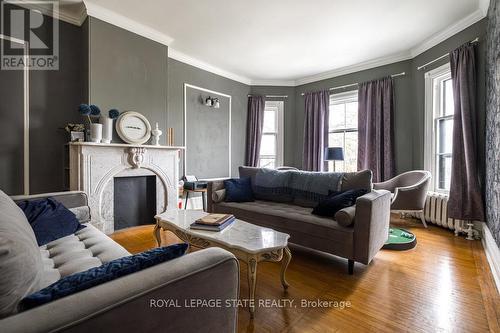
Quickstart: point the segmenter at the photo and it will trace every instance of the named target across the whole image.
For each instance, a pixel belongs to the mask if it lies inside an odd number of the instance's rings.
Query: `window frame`
[[[332,105],[340,104],[344,104],[359,101],[358,96],[358,90],[352,90],[347,92],[335,93],[331,93],[329,99],[329,118],[331,114],[330,109]],[[329,122],[330,124],[330,119],[328,119],[328,139],[331,134],[342,133],[344,137],[343,141],[344,143],[343,150],[344,148],[344,158],[346,153],[345,144],[345,139],[346,133],[359,133],[359,126],[350,128],[346,127],[342,129],[330,129]],[[331,172],[338,172],[333,169],[334,161],[328,161],[328,171]],[[345,172],[345,161],[341,161],[344,171],[337,171],[340,172]],[[330,147],[330,143],[328,141],[328,147]],[[345,113],[344,115],[344,124],[345,122]],[[334,164],[337,165],[338,162]]]
[[[284,160],[284,100],[266,100],[265,103],[264,113],[268,105],[276,109],[276,119],[275,117],[276,131],[274,132],[262,132],[262,136],[267,135],[274,135],[276,142],[276,155],[261,155],[259,151],[259,161],[258,165],[260,166],[260,159],[275,159],[275,168],[283,166]]]
[[[447,63],[425,73],[425,104],[424,155],[424,168],[431,172],[432,176],[430,186],[432,190],[439,193],[448,194],[449,189],[439,187],[439,160],[438,155],[440,156],[452,158],[452,153],[442,153],[438,151],[439,139],[439,125],[440,121],[450,120],[454,120],[454,114],[448,115],[436,114],[444,108],[445,97],[440,87],[444,81],[451,79],[451,70],[450,63]]]

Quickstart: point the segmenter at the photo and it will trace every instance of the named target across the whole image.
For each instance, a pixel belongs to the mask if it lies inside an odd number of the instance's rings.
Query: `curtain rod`
[[[420,70],[440,60],[444,59],[444,58],[449,56],[449,53],[447,53],[423,65],[417,67],[417,70]],[[476,37],[475,39],[469,42],[470,43],[476,43],[479,41],[479,37]]]
[[[288,98],[288,95],[265,95],[266,98]],[[247,97],[251,97],[255,95],[249,94],[248,93]]]
[[[340,86],[336,86],[336,87],[329,88],[330,91],[335,90],[341,89],[353,86],[356,86],[360,84],[356,82],[356,83],[349,84]],[[404,72],[400,72],[402,73],[399,73],[391,75],[392,78],[406,75],[406,73]],[[301,93],[301,96],[304,96],[305,94],[306,93]]]

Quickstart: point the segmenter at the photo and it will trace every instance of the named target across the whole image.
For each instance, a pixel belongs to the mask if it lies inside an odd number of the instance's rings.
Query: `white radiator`
[[[466,222],[468,221],[448,218],[447,210],[448,196],[449,195],[435,192],[428,192],[425,205],[424,212],[424,216],[427,221],[432,223],[449,229],[454,230],[456,236],[461,232],[467,232],[468,227]]]

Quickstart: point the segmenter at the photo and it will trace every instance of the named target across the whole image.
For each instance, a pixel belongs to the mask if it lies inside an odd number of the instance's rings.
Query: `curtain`
[[[246,165],[255,167],[258,166],[259,161],[259,157],[261,142],[263,127],[263,123],[265,104],[265,100],[263,96],[249,96],[248,99],[247,130],[246,141]]]
[[[467,43],[450,53],[450,59],[454,104],[454,114],[451,179],[448,206],[448,217],[458,219],[484,221],[484,208],[481,193],[477,167],[476,142],[476,70],[474,45]]]
[[[303,169],[309,171],[321,171],[326,170],[327,161],[324,161],[324,151],[328,144],[328,125],[329,103],[329,90],[305,93],[305,110],[304,133],[303,158]]]
[[[384,78],[359,84],[358,92],[358,170],[368,169],[373,172],[373,182],[379,182],[387,180],[393,177],[395,172],[394,153],[394,104],[393,81],[391,77]]]

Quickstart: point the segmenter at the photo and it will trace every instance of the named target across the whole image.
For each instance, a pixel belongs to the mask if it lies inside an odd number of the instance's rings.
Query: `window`
[[[263,125],[263,130],[259,158],[259,167],[274,168],[283,165],[283,117],[284,101],[266,101],[265,105]]]
[[[426,73],[425,93],[426,103],[425,155],[424,160],[425,168],[433,174],[432,187],[434,191],[445,192],[449,191],[450,185],[452,161],[452,141],[454,108],[452,82],[451,77],[450,65],[447,64]]]
[[[344,161],[328,161],[328,171],[343,172],[352,172],[357,171],[358,128],[358,96],[357,91],[352,91],[344,93],[334,94],[330,95],[329,120],[329,124],[328,147],[342,147],[344,150]]]

